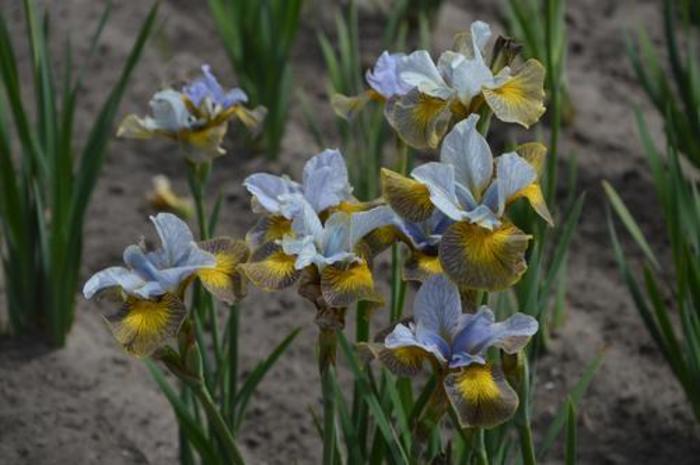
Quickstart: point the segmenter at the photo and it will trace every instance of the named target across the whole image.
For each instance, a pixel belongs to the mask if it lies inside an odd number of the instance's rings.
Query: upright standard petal
[[[476,127],[480,115],[472,114],[467,119],[457,123],[454,127],[446,136],[443,142],[440,155],[441,162],[449,164],[454,167],[456,181],[468,188],[475,200],[479,200],[491,180],[493,173],[493,157],[487,141],[478,131]]]
[[[435,64],[427,51],[423,50],[418,50],[398,60],[397,64],[398,74],[400,79],[405,85],[416,88],[420,93],[441,99],[446,100],[450,98],[452,94],[452,90],[448,87]]]
[[[296,238],[301,238],[305,236],[312,236],[316,241],[320,241],[323,230],[323,225],[318,215],[312,206],[302,194],[295,193],[280,197],[281,213],[292,221],[292,229]]]
[[[190,128],[193,123],[193,117],[189,112],[183,99],[183,94],[171,89],[166,89],[155,94],[149,103],[153,114],[152,122],[154,130],[161,130],[173,133]]]
[[[281,177],[266,173],[256,173],[249,176],[244,180],[243,185],[250,193],[258,204],[267,212],[273,214],[280,214],[280,197],[285,195],[300,192],[302,187],[297,183],[285,177]]]
[[[454,39],[454,45],[452,49],[470,59],[483,58],[484,51],[487,44],[492,35],[490,27],[487,23],[477,20],[470,25],[470,30],[456,35]]]
[[[378,59],[373,69],[366,72],[366,80],[371,88],[386,99],[396,95],[402,95],[411,90],[412,86],[401,79],[399,76],[397,62],[405,57],[405,54],[399,53],[390,54],[388,51],[384,51]]]
[[[535,169],[526,161],[514,152],[510,152],[497,157],[496,162],[496,170],[497,174],[496,181],[498,188],[499,207],[498,212],[499,216],[502,215],[506,205],[513,200],[513,197],[536,181],[537,177]]]
[[[340,151],[328,149],[311,158],[305,165],[303,173],[303,189],[305,197],[318,214],[330,207],[336,206],[351,196],[352,190],[345,161]]]
[[[457,326],[459,318],[462,312],[459,290],[445,275],[437,275],[425,281],[416,294],[413,307],[414,319],[418,325],[440,336],[446,341],[450,341]]]
[[[483,89],[483,96],[497,118],[505,122],[517,123],[527,128],[536,123],[545,111],[544,102],[544,92],[543,88],[545,73],[543,66],[536,60],[530,58],[517,73],[512,76],[504,78],[500,82]]]

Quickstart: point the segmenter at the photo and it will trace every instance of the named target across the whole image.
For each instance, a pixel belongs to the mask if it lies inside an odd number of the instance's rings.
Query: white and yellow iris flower
[[[390,223],[394,215],[390,208],[384,206],[357,213],[334,212],[323,222],[313,207],[302,193],[294,193],[280,198],[280,212],[286,217],[291,218],[291,230],[280,240],[269,242],[255,252],[249,262],[240,266],[248,279],[259,287],[266,289],[281,289],[294,284],[305,270],[312,270],[319,280],[321,294],[327,307],[345,307],[358,300],[376,300],[373,277],[367,260],[358,249],[362,239],[374,230]]]
[[[235,296],[242,295],[242,286],[237,269],[238,264],[247,259],[248,252],[244,242],[223,238],[197,243],[187,225],[175,215],[168,213],[161,213],[151,218],[161,242],[161,248],[148,252],[143,245],[132,245],[126,248],[123,255],[125,266],[109,267],[93,275],[84,285],[83,292],[85,298],[90,299],[101,293],[112,291],[123,303],[119,312],[107,318],[110,328],[118,342],[129,352],[137,356],[146,356],[162,345],[167,338],[176,334],[187,312],[182,300],[187,287],[195,277],[199,278],[205,287],[222,300],[232,303]]]
[[[508,354],[515,354],[522,350],[538,329],[538,322],[528,314],[516,313],[503,321],[497,323],[493,313],[487,306],[481,306],[475,314],[463,313],[458,287],[443,275],[436,275],[425,281],[415,296],[413,317],[411,321],[398,323],[381,342],[366,344],[360,346],[383,363],[387,368],[398,376],[414,376],[419,373],[425,363],[430,362],[442,384],[444,390],[463,427],[491,428],[511,418],[518,406],[518,395],[508,383],[500,366],[488,360],[487,355],[489,348],[501,349]]]
[[[202,75],[185,86],[180,91],[170,88],[157,92],[150,101],[152,116],[141,117],[134,114],[127,115],[118,127],[117,137],[137,139],[149,139],[155,137],[160,137],[180,142],[189,160],[197,162],[211,159],[225,153],[221,145],[227,130],[229,120],[235,117],[254,132],[261,124],[267,111],[262,107],[250,110],[244,106],[248,99],[244,92],[237,88],[225,92],[207,65],[203,65]]]
[[[284,214],[281,207],[283,199],[292,194],[301,194],[315,212],[319,215],[346,202],[354,202],[346,164],[342,154],[337,149],[327,149],[309,159],[305,164],[301,183],[295,181],[286,176],[279,176],[266,173],[256,173],[247,177],[243,184],[252,196],[253,211],[264,215],[247,235],[247,239],[255,249],[267,242],[280,239],[291,231],[291,217]]]
[[[440,162],[430,162],[415,168],[407,178],[385,169],[381,174],[385,199],[400,216],[412,221],[426,221],[437,209],[455,222],[444,231],[438,247],[441,267],[461,288],[492,290],[500,290],[515,284],[527,267],[524,256],[530,237],[511,223],[505,215],[507,207],[519,198],[526,198],[541,217],[551,225],[552,219],[543,197],[539,182],[539,176],[546,149],[540,144],[530,143],[494,159],[485,138],[476,130],[479,115],[472,115],[456,125],[445,138],[441,149]]]

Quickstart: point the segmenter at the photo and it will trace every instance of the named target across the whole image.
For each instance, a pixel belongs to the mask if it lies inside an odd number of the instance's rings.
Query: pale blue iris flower
[[[254,212],[259,213],[264,212],[275,215],[283,215],[288,219],[292,219],[282,212],[281,199],[292,194],[301,194],[317,214],[329,208],[339,205],[343,201],[352,199],[352,188],[350,184],[346,163],[341,153],[334,149],[327,149],[308,160],[304,166],[302,182],[298,183],[285,176],[278,176],[265,173],[257,173],[249,176],[245,179],[243,184],[254,197]]]
[[[521,351],[538,329],[538,323],[533,317],[520,313],[515,313],[504,321],[496,322],[493,312],[487,306],[481,306],[475,314],[463,314],[458,287],[442,274],[430,278],[423,284],[417,293],[414,302],[414,322],[406,324],[399,323],[385,339],[384,344],[389,350],[405,347],[415,347],[426,351],[433,355],[441,364],[450,368],[466,367],[472,364],[486,364],[486,351],[491,347],[500,348],[510,355]]]
[[[445,138],[441,147],[440,162],[429,162],[414,169],[410,174],[414,179],[426,185],[430,193],[431,202],[448,217],[455,221],[468,221],[491,230],[499,227],[509,199],[536,181],[537,175],[535,168],[531,164],[514,152],[506,153],[494,159],[487,141],[477,130],[478,115],[474,114],[457,124]]]
[[[126,294],[146,299],[157,297],[176,290],[183,281],[200,269],[214,267],[216,262],[215,257],[202,249],[197,245],[187,224],[171,213],[161,213],[151,219],[161,241],[161,248],[148,253],[140,245],[132,245],[126,248],[123,254],[123,259],[126,267],[118,266],[107,268],[93,275],[86,283],[83,289],[84,296],[89,299],[105,289],[121,288]]]
[[[344,212],[333,213],[323,224],[313,207],[302,194],[297,193],[282,197],[282,213],[292,220],[293,235],[287,235],[280,241],[284,254],[296,256],[295,268],[301,270],[312,264],[316,266],[320,271],[327,266],[339,263],[349,263],[359,259],[355,252],[355,248],[361,239],[375,229],[391,223],[395,215],[389,207],[381,206],[367,211],[349,214]]]
[[[239,88],[235,88],[225,91],[211,71],[211,67],[206,64],[202,66],[202,75],[183,87],[183,92],[196,107],[200,107],[200,105],[208,99],[214,105],[222,110],[227,109],[235,105],[243,104],[248,102],[248,98],[245,92]]]
[[[377,60],[376,64],[372,70],[368,70],[366,74],[366,80],[371,88],[386,99],[390,98],[395,95],[404,95],[410,91],[413,87],[401,79],[398,72],[398,62],[406,57],[404,53],[395,53],[391,54],[385,50]]]
[[[444,100],[449,100],[455,96],[467,107],[473,98],[480,94],[484,87],[494,88],[500,86],[510,75],[510,69],[506,67],[498,76],[494,76],[484,58],[484,49],[491,36],[490,26],[482,21],[476,21],[471,24],[469,37],[470,42],[462,45],[460,52],[446,51],[440,57],[436,66],[427,50],[418,50],[398,60],[397,69],[400,81],[405,85],[418,88],[421,93]]]

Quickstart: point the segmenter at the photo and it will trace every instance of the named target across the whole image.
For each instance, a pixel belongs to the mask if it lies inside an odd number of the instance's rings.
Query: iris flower
[[[256,173],[247,177],[243,184],[252,196],[253,212],[265,214],[248,235],[249,241],[255,249],[264,243],[280,239],[291,230],[291,217],[282,211],[282,199],[291,194],[301,194],[317,214],[321,215],[329,209],[353,200],[347,167],[342,155],[338,150],[328,149],[310,158],[305,164],[301,183],[292,180],[286,176],[278,176],[266,173]]]
[[[513,47],[505,46],[506,40],[499,40],[489,63],[485,56],[485,48],[491,36],[490,26],[482,21],[471,23],[470,31],[456,35],[454,49],[443,52],[435,64],[428,51],[418,50],[408,55],[383,53],[372,71],[366,74],[371,89],[356,97],[335,96],[332,101],[338,116],[350,118],[370,100],[385,101],[385,114],[390,124],[407,144],[418,149],[437,148],[446,132],[457,122],[482,109],[485,104],[498,119],[528,127],[537,122],[544,112],[544,68],[536,59],[530,59],[512,69],[509,65],[515,61]]]
[[[523,144],[513,152],[506,153],[494,159],[485,138],[476,130],[479,115],[472,115],[456,125],[446,137],[441,148],[440,161],[427,163],[414,169],[410,179],[385,169],[382,172],[383,195],[399,216],[414,222],[427,220],[437,209],[455,222],[444,231],[439,246],[440,263],[445,272],[462,288],[493,290],[500,290],[515,284],[527,267],[524,257],[530,237],[513,225],[505,215],[507,206],[519,198],[526,198],[541,217],[552,225],[551,216],[544,201],[539,182],[539,177],[546,150],[540,143]]]
[[[187,287],[196,276],[207,289],[222,300],[232,303],[236,296],[242,296],[242,282],[236,266],[247,259],[248,251],[245,243],[225,238],[196,243],[187,225],[175,215],[168,213],[161,213],[151,218],[161,242],[161,248],[148,252],[143,245],[132,245],[126,248],[123,254],[124,266],[109,267],[93,275],[84,285],[83,294],[88,299],[107,291],[113,291],[123,303],[119,312],[108,318],[109,325],[116,339],[131,353],[138,356],[146,356],[162,345],[165,339],[176,334],[187,312],[182,300]]]
[[[262,121],[266,112],[261,106],[251,111],[244,106],[248,99],[244,92],[237,88],[227,91],[222,88],[208,65],[203,65],[202,75],[186,85],[180,91],[170,88],[157,92],[150,101],[152,116],[140,117],[134,114],[127,115],[118,128],[117,136],[136,139],[149,139],[155,137],[160,137],[180,142],[185,150],[189,159],[196,162],[210,159],[226,153],[221,144],[227,130],[229,120],[236,118],[251,129],[256,129]]]
[[[413,319],[409,322],[398,323],[381,343],[363,345],[372,356],[377,356],[396,376],[413,376],[418,374],[426,361],[431,363],[442,382],[442,386],[463,427],[494,427],[509,419],[516,411],[519,401],[516,393],[506,380],[500,366],[487,360],[488,348],[502,349],[506,354],[515,354],[522,350],[538,329],[538,322],[530,316],[517,312],[504,321],[496,322],[493,312],[487,306],[481,306],[475,314],[462,313],[459,289],[442,274],[431,278],[424,283],[415,296]]]
[[[357,300],[376,300],[373,278],[368,262],[367,254],[362,251],[362,239],[375,229],[390,223],[394,215],[389,207],[383,206],[362,212],[350,213],[340,211],[332,213],[323,224],[312,204],[300,192],[281,197],[280,212],[291,220],[291,231],[280,240],[267,243],[253,254],[251,261],[240,266],[247,277],[256,285],[265,289],[281,289],[294,284],[305,269],[317,276],[320,284],[320,293],[328,307],[345,307]]]

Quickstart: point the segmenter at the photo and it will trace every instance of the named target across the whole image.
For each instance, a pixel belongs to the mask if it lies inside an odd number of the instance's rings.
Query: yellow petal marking
[[[544,92],[543,88],[545,75],[544,67],[535,59],[529,59],[517,73],[505,80],[502,85],[496,88],[484,88],[481,93],[497,118],[505,122],[517,123],[527,128],[538,121],[545,111],[544,102]]]
[[[434,211],[434,207],[430,199],[430,193],[427,186],[421,183],[385,168],[381,169],[381,178],[382,192],[385,199],[395,212],[407,220],[414,222],[420,222],[429,218]]]
[[[513,225],[505,223],[499,228],[492,231],[467,222],[458,222],[449,227],[443,236],[439,249],[439,253],[441,264],[446,273],[458,284],[463,287],[493,291],[501,290],[510,287],[518,281],[527,268],[524,256],[530,237]]]

